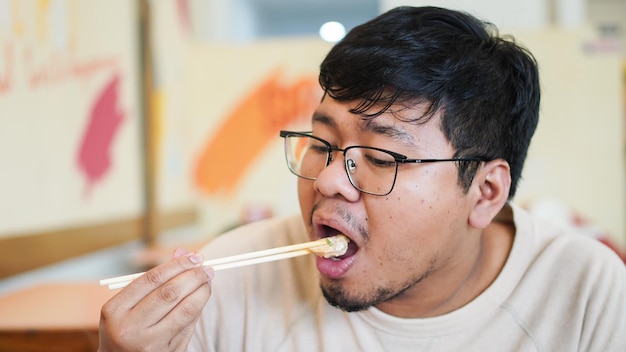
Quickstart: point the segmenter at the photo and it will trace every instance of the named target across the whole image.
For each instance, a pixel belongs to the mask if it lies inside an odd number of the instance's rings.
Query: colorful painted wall
[[[136,26],[137,10],[125,0],[84,2],[83,1],[0,1],[0,67],[0,237],[137,215],[143,210],[142,157]],[[285,167],[279,129],[303,129],[321,94],[317,85],[317,68],[331,45],[313,37],[233,44],[204,43],[195,39],[186,0],[153,2],[154,25],[150,41],[154,53],[153,82],[150,99],[157,148],[156,189],[158,208],[165,211],[191,205],[199,210],[200,226],[211,236],[239,222],[244,205],[265,203],[278,215],[297,212],[296,179]],[[623,108],[620,57],[611,54],[584,52],[585,31],[538,31],[518,34],[537,56],[541,64],[544,98],[541,121],[517,200],[528,203],[545,196],[563,199],[623,242],[624,220]],[[116,17],[113,27],[108,19]]]
[[[278,135],[280,129],[305,129],[312,113],[321,98],[321,91],[317,82],[317,68],[330,46],[315,38],[309,39],[270,41],[238,46],[208,45],[204,44],[191,46],[186,72],[188,83],[189,130],[186,137],[190,144],[190,178],[199,195],[197,199],[200,205],[203,225],[213,234],[238,221],[243,206],[264,203],[273,209],[276,215],[297,212],[295,177],[289,173],[284,160],[282,142]]]
[[[331,45],[317,38],[300,38],[234,44],[230,43],[209,43],[198,40],[184,11],[189,10],[178,1],[153,2],[153,45],[155,82],[153,104],[158,150],[157,201],[160,209],[167,210],[190,204],[197,206],[201,225],[208,235],[214,235],[240,222],[242,209],[248,206],[258,206],[271,209],[275,216],[297,211],[297,201],[295,195],[295,177],[290,174],[285,164],[279,130],[287,128],[303,129],[321,97],[321,91],[317,82],[318,66]]]
[[[133,2],[123,0],[101,1],[0,1],[0,236],[16,235],[136,215],[142,211],[140,143],[140,108],[138,95],[136,9]]]

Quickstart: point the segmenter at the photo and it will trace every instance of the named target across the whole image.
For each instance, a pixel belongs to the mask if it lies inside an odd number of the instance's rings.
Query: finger
[[[153,290],[140,302],[133,308],[134,313],[144,318],[151,326],[156,324],[169,313],[188,296],[210,281],[212,277],[212,271],[210,268],[196,267],[182,272],[177,275]],[[208,290],[208,286],[203,289]]]
[[[196,323],[204,306],[209,299],[211,291],[209,283],[206,282],[185,297],[167,314],[165,319],[161,319],[156,325],[146,326],[145,323],[151,318],[147,318],[140,308],[134,308],[130,313],[118,314],[113,317],[104,314],[100,322],[100,329],[99,339],[102,350],[122,350],[122,346],[127,350],[145,349],[159,351],[184,351],[190,340]]]
[[[202,256],[197,253],[186,253],[152,269],[133,281],[115,296],[116,300],[111,303],[116,305],[115,309],[119,309],[130,310],[153,291],[163,285],[174,277],[190,269],[197,268],[201,266],[203,262]]]
[[[202,269],[202,256],[184,251],[179,251],[175,254],[176,258],[151,270],[145,275],[137,279],[106,303],[102,309],[100,328],[104,337],[102,344],[116,346],[117,342],[137,346],[146,346],[147,340],[158,344],[171,341],[173,335],[156,336],[148,329],[168,314],[172,307],[166,305],[165,310],[155,309],[163,304],[153,298],[160,294],[153,294],[165,285],[179,286],[181,299],[173,299],[176,301],[180,301],[194,292],[201,286],[205,286],[203,294],[199,294],[201,304],[205,303],[210,291],[207,283],[210,277],[212,278],[212,269]],[[193,311],[198,308],[191,307],[183,308],[187,311]]]
[[[161,321],[153,327],[157,335],[174,334],[174,335],[169,343],[173,350],[185,350],[192,336],[197,322],[201,314],[203,308],[206,304],[210,296],[211,292],[210,284],[205,284],[186,297]]]
[[[174,252],[172,258],[173,259],[177,258],[188,253],[190,253],[185,249],[181,248],[177,248]]]

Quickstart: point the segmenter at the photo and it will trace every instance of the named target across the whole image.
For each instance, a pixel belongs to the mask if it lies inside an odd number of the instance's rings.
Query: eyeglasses
[[[288,167],[291,172],[297,176],[310,180],[316,180],[322,170],[328,166],[333,159],[332,152],[342,152],[346,171],[349,180],[353,187],[364,193],[379,196],[388,195],[393,189],[397,175],[398,163],[463,162],[479,162],[485,160],[477,158],[427,159],[410,159],[404,155],[383,149],[367,146],[350,146],[343,149],[331,146],[330,143],[307,132],[280,131],[280,137],[285,138],[285,154]]]

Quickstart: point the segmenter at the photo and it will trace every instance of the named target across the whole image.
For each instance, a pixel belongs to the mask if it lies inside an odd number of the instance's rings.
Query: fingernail
[[[205,266],[203,268],[208,278],[208,280],[209,282],[213,280],[214,276],[214,271],[211,267]]]
[[[203,259],[203,257],[198,253],[192,253],[189,257],[189,259],[192,263],[197,265],[198,264],[202,263]]]
[[[177,258],[188,253],[185,249],[179,248],[177,248],[174,253],[172,257],[173,258]]]

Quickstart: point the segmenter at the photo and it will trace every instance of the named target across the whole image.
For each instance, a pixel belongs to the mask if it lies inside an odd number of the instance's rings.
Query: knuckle
[[[195,321],[200,314],[209,296],[210,289],[208,288],[209,284],[205,284],[192,293],[179,303],[176,308],[176,314],[174,315],[177,326],[187,326]]]
[[[180,309],[183,321],[188,322],[188,321],[192,321],[198,315],[199,311],[198,307],[193,303],[195,302],[182,302],[181,306],[180,304]]]
[[[158,291],[158,294],[161,300],[165,302],[174,302],[178,300],[179,294],[178,290],[172,285],[164,285],[166,286],[162,286]]]
[[[162,284],[162,280],[163,275],[161,271],[157,268],[147,271],[144,276],[149,283],[155,286],[158,286]]]
[[[101,322],[102,321],[108,321],[112,315],[113,314],[112,311],[111,304],[110,302],[105,302],[101,308],[100,315]]]
[[[116,304],[111,300],[104,303],[101,308],[100,313],[100,324],[107,326],[111,325],[114,326],[120,320],[118,316],[119,316],[118,308]]]
[[[200,283],[207,282],[208,278],[208,276],[205,271],[201,268],[197,268],[199,269],[193,271],[194,275],[194,278]]]

